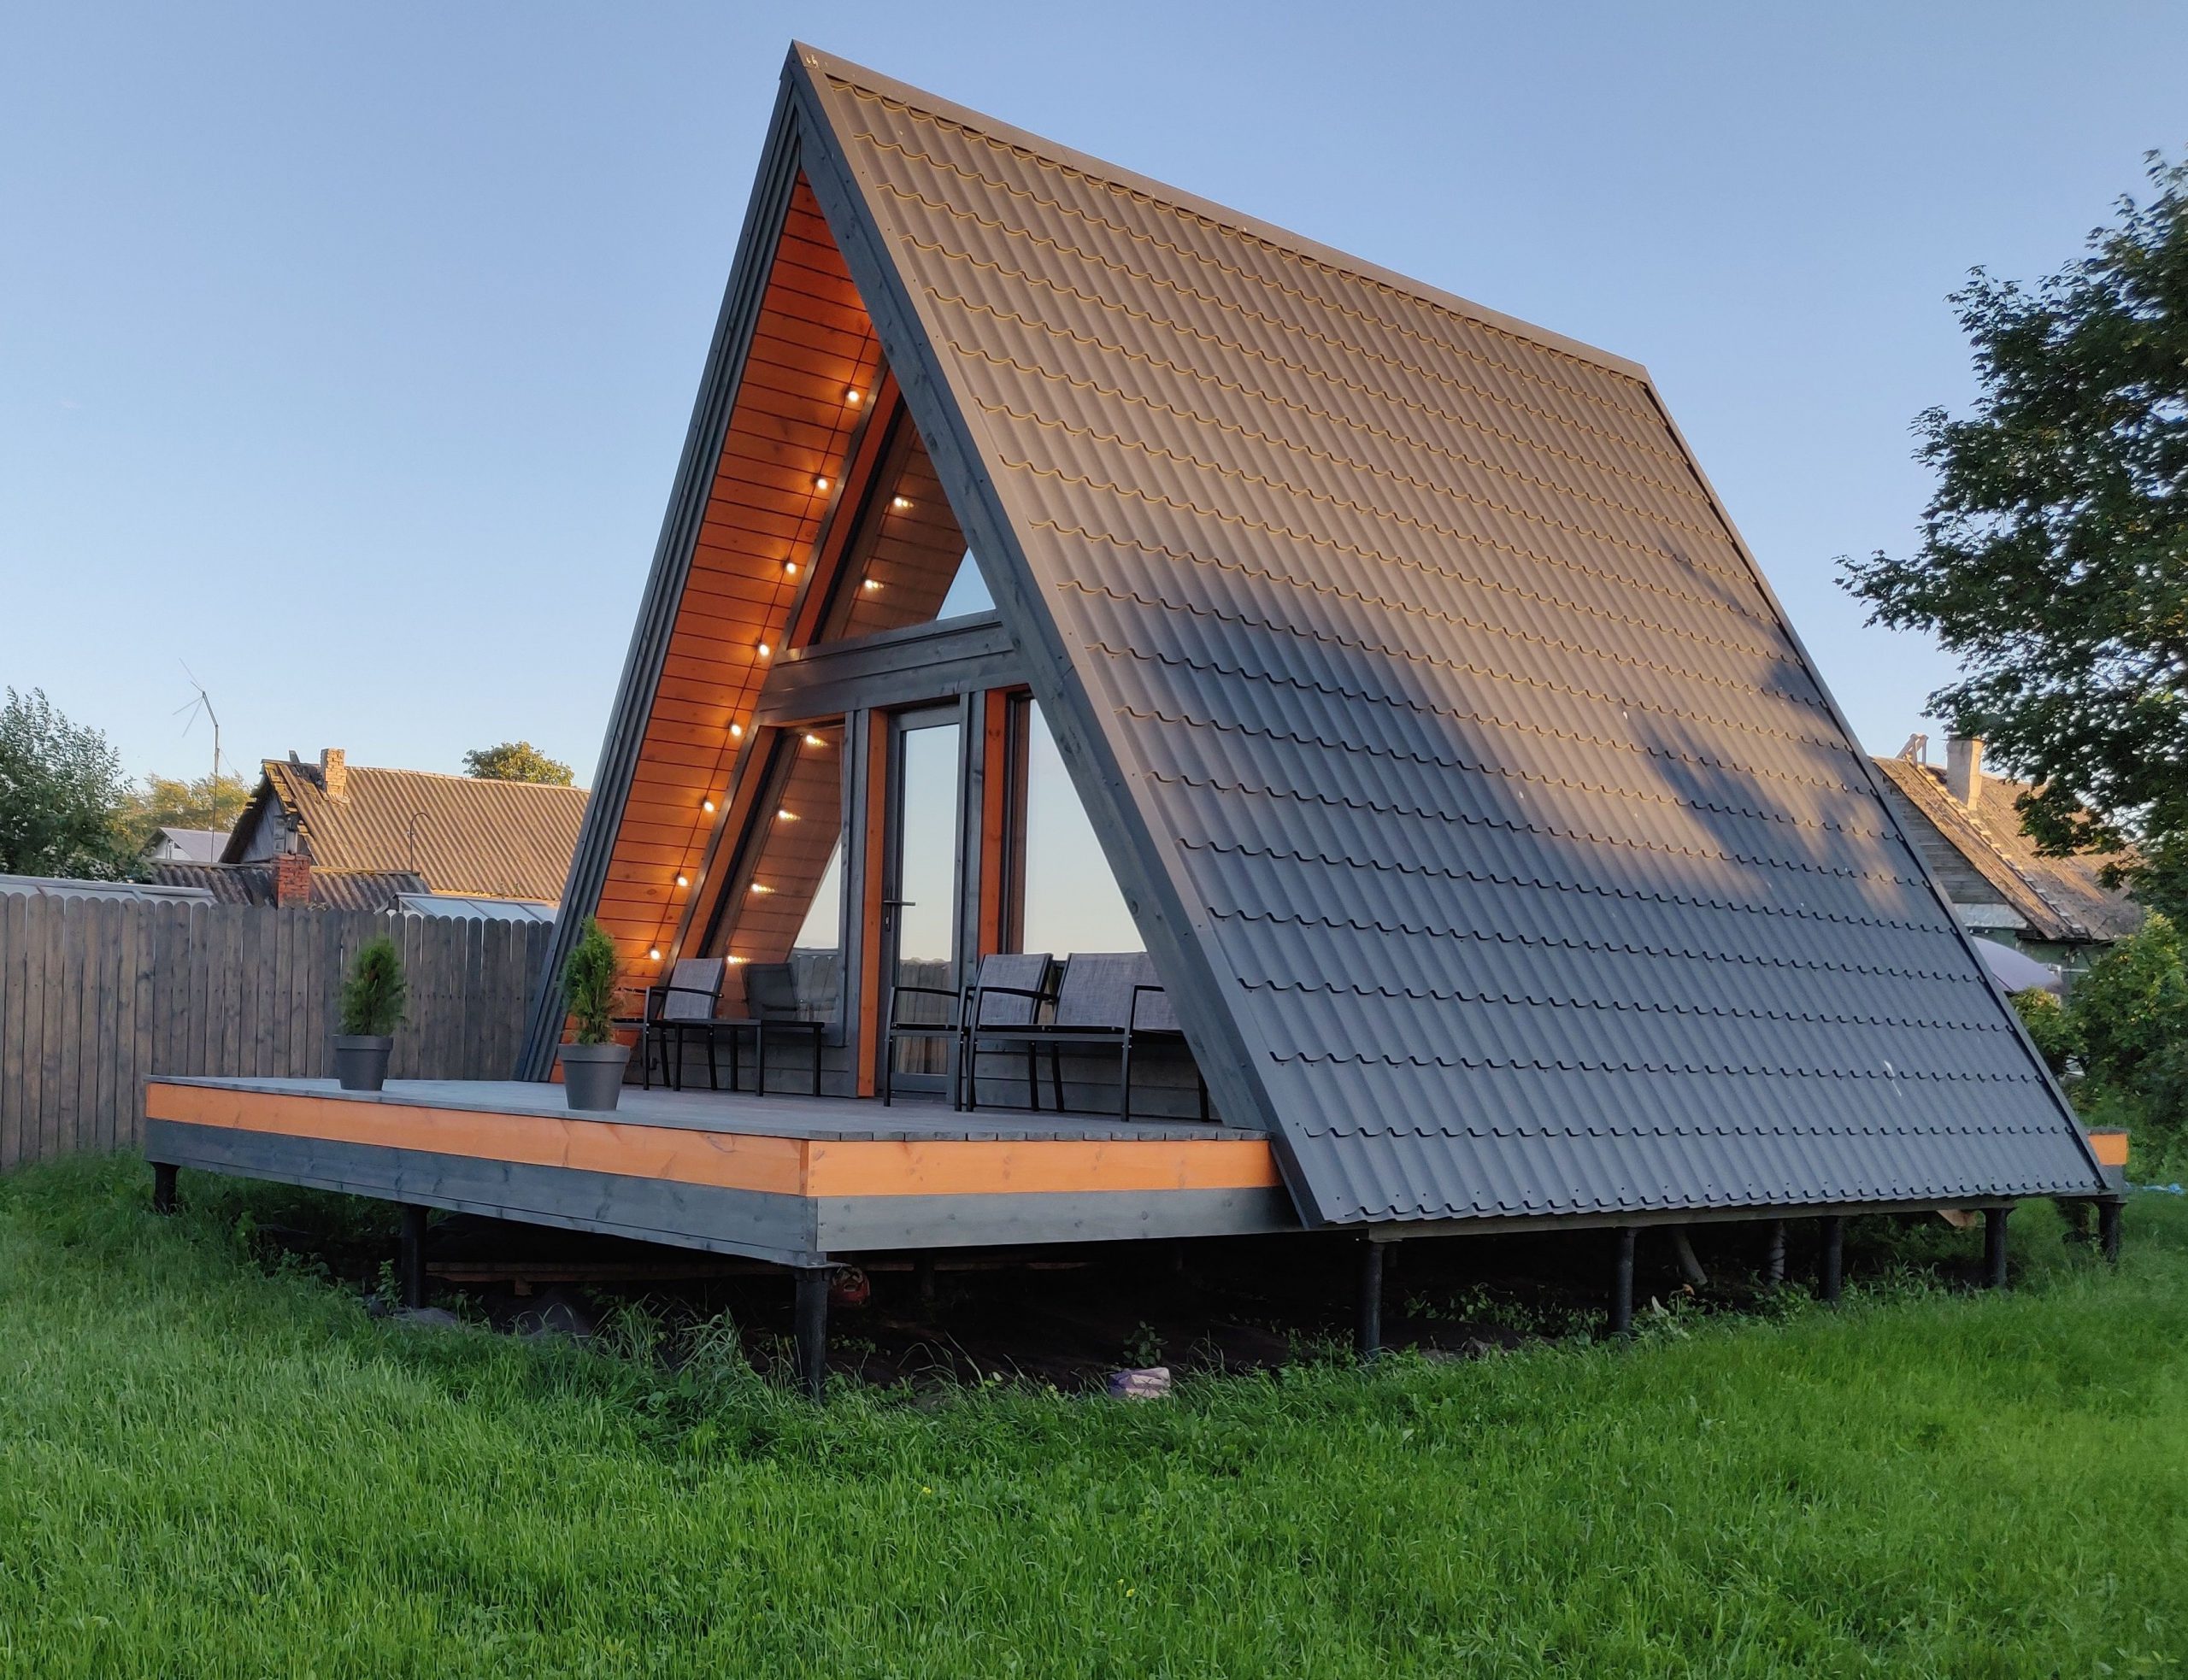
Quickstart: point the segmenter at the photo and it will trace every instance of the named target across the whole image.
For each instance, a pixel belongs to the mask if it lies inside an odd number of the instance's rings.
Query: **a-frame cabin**
[[[742,976],[765,972],[810,1031],[775,1033],[766,1079],[811,1097],[636,1095],[615,1125],[570,1116],[537,1084],[344,1097],[318,1090],[155,1085],[153,1158],[762,1255],[812,1270],[858,1249],[1338,1227],[1379,1237],[1968,1206],[2105,1190],[2091,1147],[1894,819],[1865,756],[1640,367],[1076,154],[808,48],[793,47],[562,903],[557,961],[588,911],[614,936],[633,989],[726,962],[716,1017],[743,1017]],[[949,1034],[891,1040],[891,1020],[957,1018],[987,955],[1139,949],[1157,1013],[1125,1107],[1099,1034],[1043,1060],[1022,1038],[970,1047],[983,1107],[877,1101],[879,1090],[966,1086]],[[548,1078],[564,1020],[544,986],[521,1075]]]

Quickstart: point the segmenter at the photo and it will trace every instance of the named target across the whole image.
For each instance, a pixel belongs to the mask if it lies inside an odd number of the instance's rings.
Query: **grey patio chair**
[[[742,1018],[709,1020],[702,1025],[708,1038],[710,1089],[720,1089],[714,1049],[719,1038],[727,1037],[731,1050],[731,1090],[737,1090],[740,1085],[739,1041],[746,1031],[753,1035],[756,1095],[767,1095],[767,1051],[770,1039],[807,1039],[810,1043],[812,1095],[821,1094],[822,1056],[826,1023],[804,1019],[797,994],[793,965],[784,962],[741,964],[748,1014]]]
[[[993,953],[982,958],[973,980],[956,995],[940,988],[900,984],[891,990],[883,1071],[884,1106],[892,1102],[897,1043],[903,1040],[941,1040],[950,1053],[950,1093],[953,1109],[967,1106],[962,1095],[976,1077],[968,1037],[985,1026],[1020,1026],[1034,1021],[1046,1000],[1054,958],[1047,953]],[[906,1020],[901,1001],[908,996],[944,999],[947,1007],[943,1020]],[[1029,1082],[1038,1075],[1034,1053],[1027,1052]]]
[[[1052,1089],[1058,1113],[1067,1112],[1061,1068],[1064,1049],[1097,1050],[1114,1046],[1120,1054],[1118,1117],[1131,1119],[1130,1051],[1147,1039],[1183,1038],[1149,955],[1144,953],[1073,954],[1066,960],[1050,1019],[1018,1027],[981,1031],[976,1042],[1025,1048],[1032,1059],[1044,1047],[1049,1050]],[[1202,1116],[1208,1117],[1205,1084],[1200,1084]],[[1033,1084],[1032,1107],[1038,1109],[1038,1083]]]
[[[1054,958],[1048,953],[1000,953],[983,957],[977,976],[959,1008],[958,1079],[952,1106],[976,1108],[979,1043],[987,1031],[1030,1026],[1037,1022],[1044,1006],[1049,1003],[1055,970]],[[1026,1052],[1029,1092],[1037,1092],[1038,1053],[1029,1047]],[[1029,1099],[1038,1107],[1038,1095]]]
[[[724,981],[725,962],[720,958],[691,958],[676,960],[667,981],[644,989],[639,1016],[616,1019],[617,1028],[636,1028],[643,1087],[650,1090],[652,1051],[659,1045],[663,1079],[673,1090],[680,1090],[683,1040],[689,1031],[703,1028],[714,1017]],[[676,1053],[673,1072],[669,1053],[672,1043]]]

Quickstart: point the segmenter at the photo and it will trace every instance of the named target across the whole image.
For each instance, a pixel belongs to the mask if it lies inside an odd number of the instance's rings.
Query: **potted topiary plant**
[[[568,1106],[572,1108],[610,1112],[616,1107],[630,1052],[627,1046],[612,1041],[615,1011],[621,992],[616,982],[616,958],[613,941],[595,919],[588,917],[563,966],[560,980],[567,1007],[574,1028],[574,1041],[559,1046]]]
[[[378,1091],[383,1088],[393,1043],[392,1033],[404,1020],[408,990],[397,947],[391,939],[384,936],[370,940],[358,950],[340,995],[340,1032],[334,1037],[336,1073],[342,1090]]]

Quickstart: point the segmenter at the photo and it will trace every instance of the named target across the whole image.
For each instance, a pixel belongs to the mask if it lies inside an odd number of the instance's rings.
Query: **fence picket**
[[[321,1078],[330,1075],[341,976],[357,948],[377,933],[396,937],[411,981],[410,1022],[398,1033],[397,1078],[504,1079],[510,1077],[548,933],[547,925],[115,898],[0,892],[0,1170],[60,1153],[132,1145],[141,1137],[143,1081],[155,1073]]]

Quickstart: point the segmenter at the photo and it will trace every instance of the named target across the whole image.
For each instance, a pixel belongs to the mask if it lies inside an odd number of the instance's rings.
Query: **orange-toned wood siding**
[[[636,981],[658,971],[646,953],[669,947],[689,890],[674,885],[679,872],[695,883],[744,739],[731,731],[747,724],[769,663],[758,647],[779,645],[815,541],[838,493],[847,449],[873,394],[879,351],[870,323],[816,203],[803,178],[797,182],[777,249],[597,912]]]
[[[730,955],[742,962],[775,962],[787,957],[838,842],[842,823],[842,729],[792,731],[794,757],[774,798],[773,814],[762,809],[755,816],[768,828],[744,887],[743,902],[731,907],[725,949],[704,955]]]

